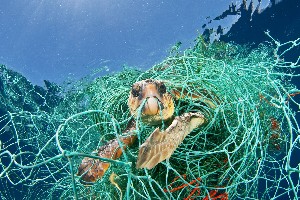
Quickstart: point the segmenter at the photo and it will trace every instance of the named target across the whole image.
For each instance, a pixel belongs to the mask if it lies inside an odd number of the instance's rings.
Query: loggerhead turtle
[[[188,95],[185,91],[175,90],[168,91],[163,81],[148,79],[134,83],[130,91],[128,102],[131,114],[136,118],[140,115],[142,121],[150,125],[157,126],[163,122],[170,125],[163,132],[157,127],[153,132],[140,147],[138,157],[136,164],[136,168],[144,168],[151,169],[161,162],[171,157],[176,148],[177,148],[188,134],[196,128],[202,125],[207,121],[202,112],[188,112],[178,116],[174,116],[174,101],[184,98]],[[86,182],[94,182],[103,176],[110,165],[110,163],[87,157],[85,157],[82,161],[78,169],[78,176],[81,176],[82,180]],[[122,148],[120,148],[119,143],[117,139],[113,139],[97,150],[98,156],[103,158],[116,159],[120,157],[122,153]],[[119,139],[123,144],[124,149],[133,143],[137,137],[134,132],[136,126],[134,120],[132,120]],[[200,95],[190,95],[189,98],[195,99],[199,99],[210,108],[215,108],[215,103],[209,100],[212,97],[207,98],[208,93]]]

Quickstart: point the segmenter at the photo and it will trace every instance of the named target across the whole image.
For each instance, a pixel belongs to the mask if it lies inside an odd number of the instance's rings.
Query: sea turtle
[[[207,120],[203,113],[199,111],[195,112],[187,112],[178,116],[174,116],[174,101],[184,98],[199,99],[208,107],[213,108],[215,107],[215,102],[209,100],[210,98],[208,93],[204,94],[190,95],[185,91],[180,89],[174,89],[168,92],[164,81],[149,79],[134,83],[130,91],[128,102],[130,113],[133,115],[135,119],[140,115],[140,119],[145,123],[150,125],[157,126],[163,122],[167,125],[170,125],[164,130],[162,132],[158,126],[140,147],[138,157],[136,164],[136,168],[144,168],[151,169],[159,163],[171,157],[173,153],[178,146],[191,131],[207,122]],[[103,176],[110,165],[110,163],[101,161],[97,159],[86,157],[82,161],[78,169],[78,174],[85,182],[94,182]],[[116,159],[120,157],[122,153],[122,150],[117,139],[113,139],[103,146],[99,148],[97,152],[98,156],[105,158]],[[134,132],[136,126],[134,120],[132,120],[119,139],[123,144],[124,149],[133,143],[137,137]]]

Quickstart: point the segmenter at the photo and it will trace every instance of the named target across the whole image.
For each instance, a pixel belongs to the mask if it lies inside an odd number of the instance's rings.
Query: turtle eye
[[[133,96],[134,97],[138,97],[139,95],[139,89],[135,88],[132,88],[131,93]]]
[[[166,92],[166,86],[162,83],[159,87],[159,89],[158,89],[161,94],[167,93]]]

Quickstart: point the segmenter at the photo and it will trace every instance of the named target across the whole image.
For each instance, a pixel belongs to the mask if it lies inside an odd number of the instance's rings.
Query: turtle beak
[[[160,106],[159,105],[159,100],[155,97],[151,97],[147,98],[146,102],[143,108],[143,114],[146,115],[155,115],[159,113]]]
[[[146,102],[143,108],[143,114],[146,115],[155,115],[159,113],[160,109],[163,109],[163,105],[161,102],[161,96],[158,92],[155,85],[154,84],[150,84],[146,86],[147,88],[143,91],[148,91],[142,95],[146,98]]]

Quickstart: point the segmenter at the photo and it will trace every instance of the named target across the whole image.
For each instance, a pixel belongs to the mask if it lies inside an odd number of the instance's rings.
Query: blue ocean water
[[[270,40],[263,31],[269,31],[272,36],[280,41],[287,41],[294,40],[300,37],[300,2],[296,0],[273,1],[238,1],[234,4],[230,1],[205,1],[188,4],[184,1],[179,1],[175,7],[174,2],[158,1],[142,1],[138,2],[132,1],[125,2],[93,1],[88,2],[80,1],[75,2],[69,1],[51,3],[43,1],[26,1],[15,3],[11,1],[3,4],[0,9],[1,24],[0,42],[5,47],[0,49],[0,61],[8,68],[13,70],[8,73],[18,76],[15,71],[19,72],[25,76],[24,83],[28,85],[28,91],[32,90],[37,91],[45,97],[50,107],[58,104],[60,100],[56,94],[58,85],[67,79],[76,80],[92,70],[104,66],[108,66],[102,75],[114,71],[121,70],[123,65],[134,66],[142,69],[146,69],[159,62],[166,56],[170,47],[180,41],[183,49],[192,45],[193,39],[201,32],[211,41],[218,39],[225,42],[232,41],[241,44],[257,44]],[[1,179],[1,194],[3,199],[21,199],[26,187],[11,185],[6,179]],[[16,101],[14,105],[6,105],[6,99],[1,99],[0,106],[0,116],[22,105]],[[285,60],[297,61],[299,54],[299,47],[285,57]],[[47,111],[47,107],[39,104],[43,102],[36,96],[35,101],[42,111]],[[297,166],[300,162],[300,155],[294,155],[293,164]],[[0,90],[4,89],[5,80],[0,81]],[[7,157],[2,157],[2,164],[8,163]],[[2,133],[1,140],[4,144],[6,136]],[[299,85],[299,80],[291,79],[294,84]],[[28,103],[26,110],[34,109]],[[27,23],[20,30],[20,23]],[[1,121],[0,125],[4,126],[6,121]],[[288,187],[287,183],[281,187]],[[7,11],[13,8],[13,12]],[[41,25],[46,24],[47,28]],[[11,145],[12,150],[15,145]],[[29,82],[36,84],[30,85]],[[145,16],[140,18],[136,16]]]
[[[193,41],[202,30],[201,26],[208,21],[207,16],[216,16],[228,7],[230,0],[192,1],[188,3],[181,0],[175,4],[171,1],[154,0],[150,1],[137,1],[133,0],[117,1],[96,0],[84,1],[37,1],[15,1],[1,2],[0,11],[0,42],[5,48],[0,49],[0,63],[5,64],[16,71],[21,73],[34,84],[44,85],[43,80],[48,80],[52,82],[61,83],[68,77],[77,79],[102,66],[107,66],[111,72],[121,70],[123,65],[135,66],[144,70],[159,62],[166,56],[168,49],[180,40],[185,47],[191,46]]]

